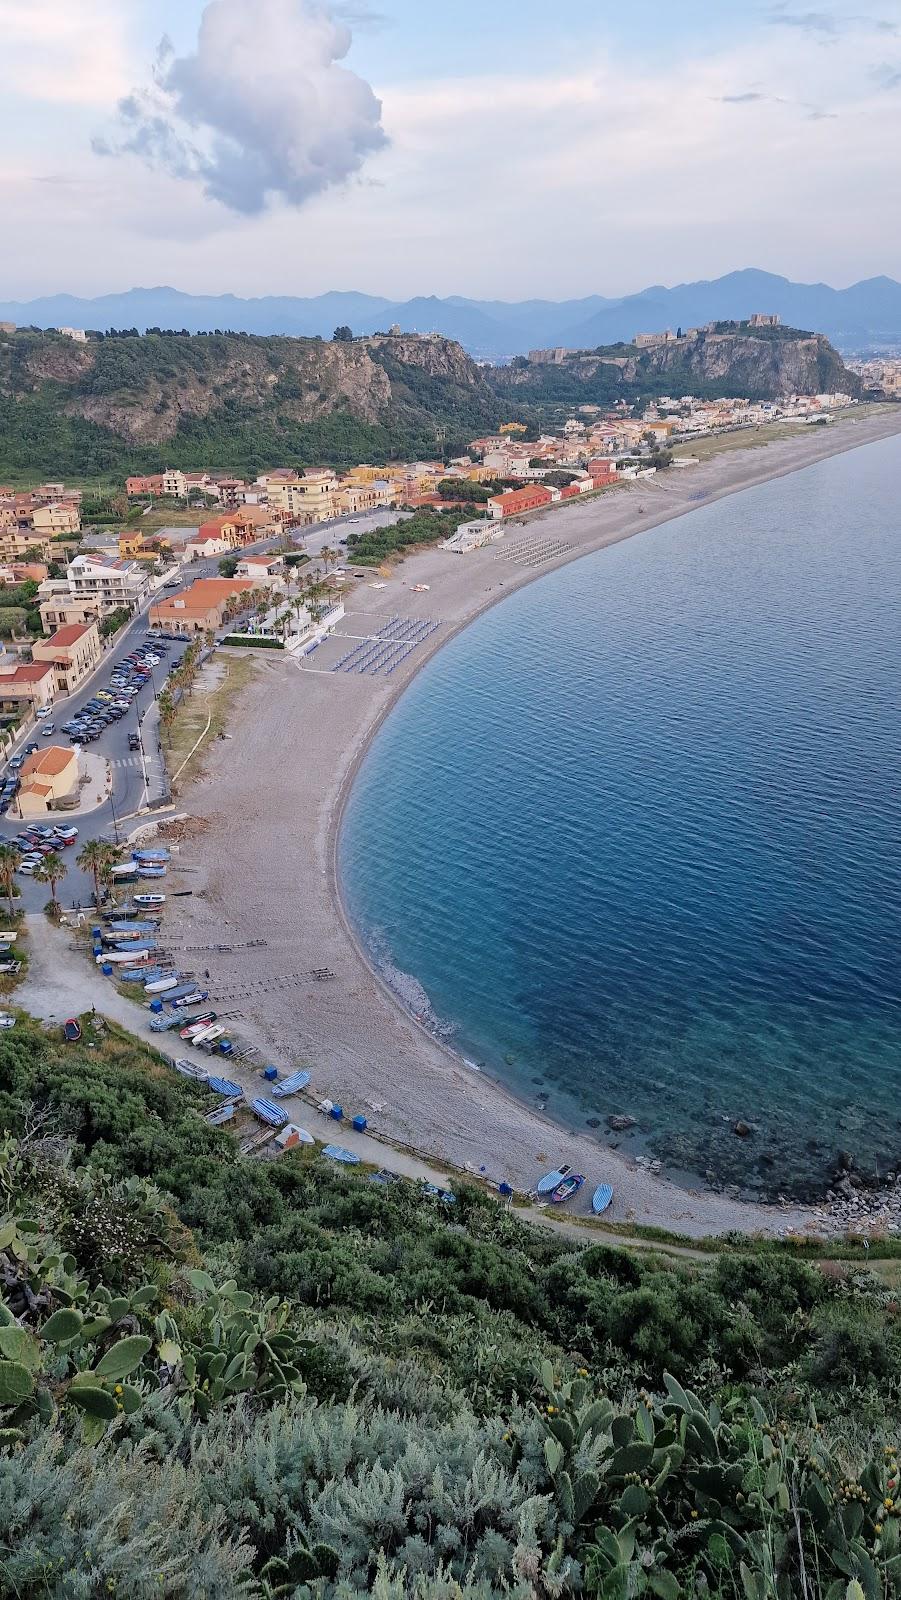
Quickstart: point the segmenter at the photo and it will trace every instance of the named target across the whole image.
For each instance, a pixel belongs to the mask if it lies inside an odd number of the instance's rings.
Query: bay
[[[901,541],[897,509],[901,442],[893,437],[723,500],[547,575],[485,614],[447,644],[411,684],[373,741],[351,794],[339,840],[343,891],[361,939],[384,971],[416,979],[456,1049],[568,1124],[605,1126],[610,1113],[637,1118],[622,1145],[659,1156],[679,1179],[707,1173],[757,1193],[819,1194],[848,1156],[866,1175],[884,1177],[901,1158]]]

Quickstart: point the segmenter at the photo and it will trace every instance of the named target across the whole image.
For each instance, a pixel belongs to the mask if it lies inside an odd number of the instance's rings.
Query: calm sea
[[[550,574],[485,615],[443,649],[412,684],[374,741],[350,798],[340,848],[349,912],[383,969],[417,979],[457,1050],[561,1120],[662,1159],[677,1176],[709,1172],[748,1191],[820,1192],[843,1151],[864,1171],[893,1171],[901,1148],[901,440],[887,440],[725,500]],[[637,1119],[626,1136],[606,1132],[611,1113]],[[739,1118],[753,1129],[746,1139],[732,1131]]]

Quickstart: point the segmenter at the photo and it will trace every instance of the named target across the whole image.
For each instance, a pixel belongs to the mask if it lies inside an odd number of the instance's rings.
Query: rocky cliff
[[[592,351],[570,351],[558,362],[517,360],[508,369],[497,369],[495,388],[506,396],[549,401],[603,401],[661,393],[741,396],[760,400],[781,398],[789,395],[840,391],[859,394],[859,379],[845,367],[840,356],[824,336],[786,328],[754,330],[744,324],[736,328],[695,333],[640,350],[633,345],[602,347]]]
[[[159,335],[111,336],[80,345],[54,334],[22,332],[0,340],[0,394],[17,403],[38,396],[64,415],[92,423],[134,446],[163,445],[174,439],[184,424],[227,415],[289,428],[340,414],[373,426],[424,426],[457,414],[476,426],[489,421],[494,401],[479,369],[459,346],[445,339],[385,336],[345,343],[283,337]]]

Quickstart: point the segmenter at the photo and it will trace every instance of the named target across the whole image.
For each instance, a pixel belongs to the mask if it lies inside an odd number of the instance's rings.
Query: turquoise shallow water
[[[626,1112],[638,1120],[623,1146],[657,1153],[678,1175],[709,1171],[748,1190],[820,1192],[844,1150],[867,1172],[892,1170],[901,1156],[901,538],[898,511],[901,441],[890,439],[730,498],[553,573],[498,606],[449,643],[415,680],[376,737],[351,794],[340,841],[342,879],[350,913],[380,963],[416,977],[459,1051],[574,1127]],[[753,1125],[747,1140],[731,1131],[737,1117]]]

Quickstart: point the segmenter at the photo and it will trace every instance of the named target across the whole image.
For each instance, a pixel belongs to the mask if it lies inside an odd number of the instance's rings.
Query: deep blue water
[[[341,835],[341,866],[348,906],[365,940],[424,986],[437,1017],[453,1025],[455,1048],[574,1127],[625,1112],[639,1121],[623,1146],[657,1153],[677,1174],[709,1171],[746,1187],[809,1193],[822,1187],[841,1150],[865,1170],[893,1170],[901,1150],[901,440],[890,439],[725,500],[552,573],[494,609],[449,643],[419,675],[377,735],[352,793]],[[737,1117],[754,1127],[748,1140],[731,1131]]]

